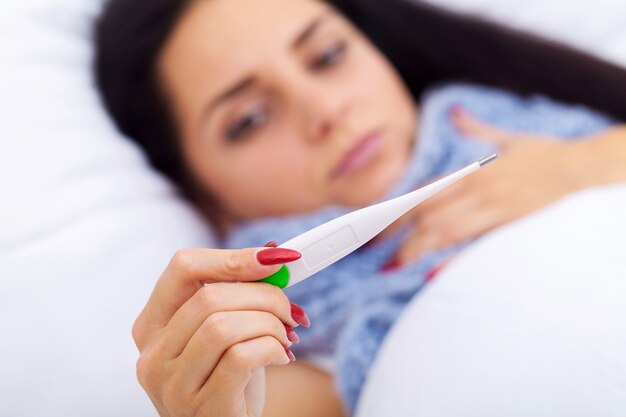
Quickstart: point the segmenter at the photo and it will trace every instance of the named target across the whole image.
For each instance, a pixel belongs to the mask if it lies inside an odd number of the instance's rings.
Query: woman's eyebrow
[[[249,89],[255,84],[256,80],[254,77],[247,77],[231,86],[221,93],[205,107],[201,121],[208,117],[213,110],[219,105],[224,102],[244,92]]]
[[[204,120],[205,118],[209,117],[211,112],[219,105],[243,93],[253,87],[256,82],[256,78],[252,77],[247,77],[231,86],[221,93],[207,105],[200,120]],[[313,36],[315,32],[333,12],[330,10],[317,17],[306,26],[295,39],[291,45],[294,50],[300,47],[309,39]]]
[[[296,37],[292,45],[292,49],[297,49],[303,45],[309,39],[313,36],[315,32],[327,19],[327,18],[334,13],[330,10],[319,16],[316,18],[306,26],[302,32]]]

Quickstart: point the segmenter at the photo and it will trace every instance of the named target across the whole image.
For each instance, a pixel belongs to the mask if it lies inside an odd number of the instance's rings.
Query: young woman
[[[219,231],[228,247],[254,246],[268,234],[280,242],[341,212],[408,190],[491,148],[501,149],[500,162],[421,205],[384,239],[287,293],[310,311],[314,326],[296,335],[293,327],[311,325],[308,316],[279,289],[253,281],[268,276],[300,255],[269,242],[265,248],[223,250],[187,249],[175,254],[132,330],[141,354],[138,364],[139,379],[162,416],[339,415],[352,411],[367,369],[385,333],[404,305],[441,263],[464,242],[585,187],[626,180],[626,140],[624,129],[607,117],[584,108],[567,107],[551,102],[525,102],[494,90],[462,87],[449,89],[416,103],[424,89],[448,78],[472,80],[591,105],[614,117],[624,117],[625,76],[620,70],[577,53],[421,7],[392,2],[339,2],[335,4],[362,26],[397,65],[402,75],[354,24],[326,2],[312,0],[116,0],[110,3],[98,24],[96,73],[105,103],[122,131],[142,145],[153,164],[176,181]],[[301,351],[334,358],[340,394],[331,387],[329,370],[302,362],[279,368],[295,359],[291,350],[300,339]],[[537,133],[512,133],[474,118],[466,108],[511,120],[518,111],[525,123],[513,127],[535,126]],[[484,139],[486,144],[447,138],[428,127],[444,123],[442,113],[462,135]],[[387,282],[380,276],[396,274],[402,278]],[[586,140],[559,141],[559,134]],[[553,130],[547,120],[554,117],[561,121]],[[329,293],[330,282],[340,289]]]

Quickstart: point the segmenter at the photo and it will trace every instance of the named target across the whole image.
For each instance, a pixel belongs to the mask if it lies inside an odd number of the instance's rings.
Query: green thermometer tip
[[[278,287],[282,289],[286,287],[289,283],[290,278],[290,274],[288,269],[284,264],[277,272],[265,278],[258,281],[258,282],[262,282],[270,284]]]

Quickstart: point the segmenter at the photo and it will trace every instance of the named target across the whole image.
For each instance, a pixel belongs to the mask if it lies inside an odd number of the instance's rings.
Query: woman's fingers
[[[291,327],[297,327],[298,324],[291,315],[291,305],[285,293],[277,287],[263,283],[241,283],[237,284],[225,283],[208,284],[196,292],[174,315],[162,333],[162,346],[160,347],[162,356],[167,359],[172,359],[181,354],[188,342],[207,318],[217,312],[238,311],[262,311],[273,314],[279,321]]]
[[[486,123],[474,117],[466,110],[462,107],[458,106],[451,111],[451,117],[452,121],[459,132],[466,136],[486,142],[500,149],[505,149],[511,145],[519,134]]]
[[[449,202],[454,200],[459,194],[464,194],[470,181],[472,180],[472,176],[461,180],[457,183],[450,186],[440,191],[417,206],[402,216],[379,234],[379,238],[383,239],[392,235],[412,221],[418,221],[422,218],[424,213],[430,213],[434,211],[439,207],[446,206]],[[479,173],[473,174],[475,175],[481,174]]]
[[[244,399],[243,393],[250,381],[261,368],[273,365],[283,365],[290,362],[284,348],[278,340],[270,336],[263,336],[231,346],[223,355],[211,376],[200,390],[199,397],[205,399],[204,407],[236,407],[236,410],[225,410],[221,409],[211,410],[214,414],[209,413],[202,409],[200,415],[246,415],[232,412],[240,410],[248,405],[240,402]]]
[[[473,184],[474,184],[476,177],[483,173],[479,171],[440,191],[431,197],[419,204],[413,211],[413,216],[420,219],[425,215],[436,212],[438,209],[447,207],[458,199],[471,198],[475,197],[472,191],[474,188]]]
[[[397,251],[396,258],[401,264],[409,263],[421,256],[424,252],[443,248],[459,242],[467,238],[458,227],[458,224],[463,222],[469,213],[476,210],[479,201],[476,195],[463,193],[452,195],[449,200],[442,200],[441,204],[433,206],[431,210],[421,211],[414,229]]]
[[[287,350],[292,344],[287,337],[285,328],[281,321],[270,313],[253,311],[238,311],[236,312],[221,312],[215,313],[208,317],[189,341],[182,354],[174,361],[182,377],[178,378],[179,382],[184,383],[189,389],[199,390],[210,377],[223,355],[234,346],[246,341],[266,336],[273,338],[283,347],[282,356],[288,358]]]
[[[470,209],[459,216],[446,219],[442,217],[440,222],[434,223],[426,228],[417,228],[406,240],[397,252],[396,258],[401,265],[417,260],[426,253],[430,251],[442,249],[474,238],[505,222],[504,215],[507,213],[497,206],[490,205],[480,209]]]
[[[261,252],[280,251],[284,255],[284,249],[272,248],[250,248],[237,250],[197,249],[185,249],[177,251],[158,281],[144,309],[139,316],[133,329],[133,335],[139,348],[156,332],[167,325],[174,313],[190,298],[208,282],[231,282],[254,281],[267,277],[280,269],[280,264],[270,265],[263,265],[256,256]],[[278,258],[287,263],[289,258]],[[294,256],[299,254],[293,250]]]
[[[271,365],[284,365],[291,362],[282,344],[272,336],[262,336],[232,345],[225,350],[216,365],[207,376],[199,387],[189,383],[188,372],[199,366],[192,363],[164,363],[150,359],[150,355],[142,355],[138,367],[139,381],[159,410],[177,410],[176,415],[215,416],[241,416],[248,415],[249,401],[262,401],[263,399],[245,393],[246,389],[255,375],[258,377],[263,367]],[[256,385],[263,385],[263,378],[255,380]],[[261,409],[260,404],[254,404],[256,410]]]
[[[391,224],[375,237],[371,240],[374,241],[382,240],[391,236],[400,230],[415,219],[415,215],[413,209],[399,218]]]

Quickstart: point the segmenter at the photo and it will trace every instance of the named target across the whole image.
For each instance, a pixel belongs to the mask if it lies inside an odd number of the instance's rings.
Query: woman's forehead
[[[198,98],[214,95],[225,86],[262,68],[274,65],[283,57],[294,52],[294,45],[316,22],[320,22],[331,15],[332,9],[322,1],[312,0],[201,0],[194,3],[180,21],[167,42],[160,57],[159,68],[168,86],[179,92],[182,85],[195,87]]]
[[[222,56],[229,55],[241,55],[237,52],[252,53],[256,49],[283,48],[289,45],[290,41],[313,19],[329,10],[329,6],[323,2],[315,0],[202,0],[196,2],[183,17],[172,36],[188,40],[197,40],[209,50],[213,50]]]

